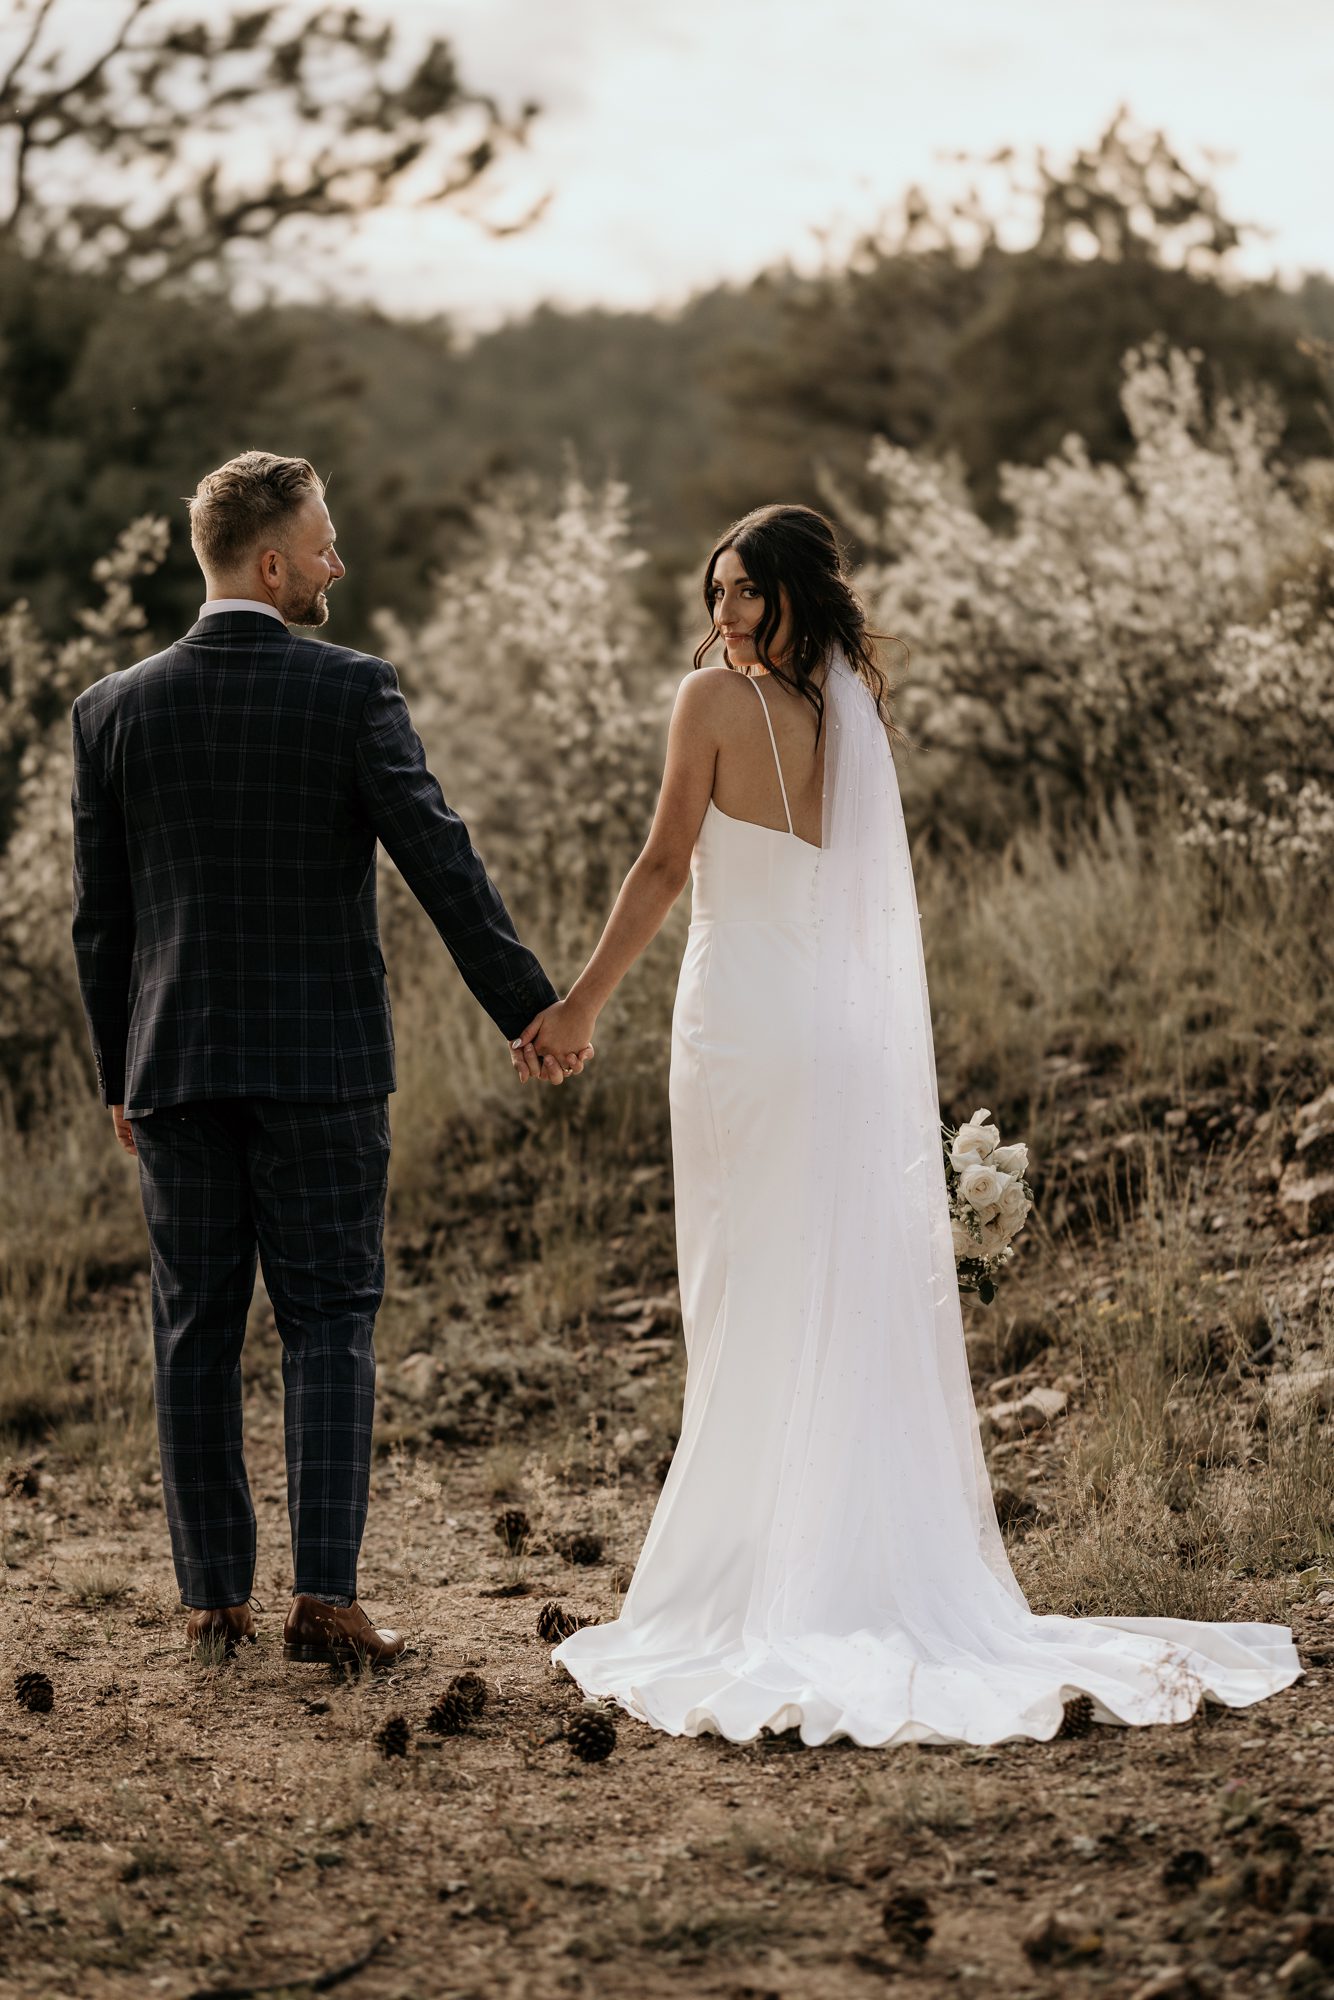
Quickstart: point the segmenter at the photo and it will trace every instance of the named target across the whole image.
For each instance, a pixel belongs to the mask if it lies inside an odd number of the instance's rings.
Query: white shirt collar
[[[286,625],[285,621],[275,607],[268,602],[239,598],[208,599],[200,608],[199,616],[204,617],[235,612],[263,613]]]

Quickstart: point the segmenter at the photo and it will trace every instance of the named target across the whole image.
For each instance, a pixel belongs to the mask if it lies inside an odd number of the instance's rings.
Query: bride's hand
[[[512,1063],[521,1082],[538,1078],[558,1085],[570,1076],[578,1075],[594,1055],[592,1036],[597,1017],[586,1007],[568,998],[547,1009],[533,1020],[511,1046]]]
[[[511,1044],[510,1052],[512,1065],[521,1083],[536,1080],[558,1085],[568,1078],[581,1074],[586,1063],[592,1059],[595,1052],[591,1043],[576,1051],[540,1056],[531,1042],[525,1043],[520,1039]],[[540,1026],[540,1018],[524,1033],[535,1034]]]

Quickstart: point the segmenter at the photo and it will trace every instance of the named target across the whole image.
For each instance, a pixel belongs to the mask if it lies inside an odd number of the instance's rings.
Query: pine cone
[[[541,1639],[552,1644],[559,1643],[581,1627],[584,1621],[556,1600],[551,1600],[542,1606],[537,1618],[537,1633]]]
[[[557,1551],[570,1563],[580,1566],[594,1566],[603,1560],[603,1543],[601,1537],[591,1532],[577,1532],[556,1542]]]
[[[522,1508],[506,1508],[495,1518],[494,1531],[511,1553],[518,1553],[531,1536],[531,1524],[527,1514]]]
[[[1162,1885],[1172,1894],[1182,1894],[1194,1891],[1205,1877],[1212,1873],[1212,1864],[1207,1854],[1201,1850],[1183,1849],[1174,1853],[1164,1865],[1161,1874]]]
[[[923,1894],[906,1888],[890,1896],[884,1908],[882,1920],[888,1935],[905,1950],[914,1955],[924,1952],[934,1933],[934,1924],[928,1900]]]
[[[577,1712],[567,1727],[565,1734],[571,1753],[583,1761],[591,1763],[605,1760],[615,1748],[617,1739],[616,1725],[609,1711],[597,1705],[587,1704]]]
[[[459,1691],[456,1680],[452,1682],[434,1703],[428,1713],[427,1728],[436,1735],[449,1736],[464,1733],[473,1718],[475,1712],[466,1694]]]
[[[375,1736],[375,1740],[382,1756],[387,1759],[407,1756],[410,1738],[409,1725],[403,1715],[396,1715],[387,1719]]]
[[[1056,1734],[1058,1739],[1077,1738],[1087,1736],[1093,1728],[1093,1701],[1087,1693],[1081,1693],[1063,1704],[1063,1718]]]
[[[46,1714],[52,1712],[54,1697],[53,1685],[49,1677],[39,1670],[20,1672],[15,1678],[15,1696],[20,1705],[35,1714]]]
[[[466,1671],[451,1679],[447,1692],[465,1703],[470,1719],[475,1719],[481,1715],[488,1697],[486,1684],[480,1675],[472,1671]]]

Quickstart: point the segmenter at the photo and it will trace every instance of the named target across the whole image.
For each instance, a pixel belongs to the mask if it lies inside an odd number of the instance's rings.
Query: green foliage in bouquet
[[[1023,1143],[1003,1145],[988,1108],[980,1108],[957,1129],[941,1124],[945,1170],[950,1203],[951,1229],[960,1291],[975,1291],[985,1305],[993,1302],[1000,1269],[1013,1257],[1013,1241],[1033,1206],[1033,1194],[1027,1179],[1028,1149]]]

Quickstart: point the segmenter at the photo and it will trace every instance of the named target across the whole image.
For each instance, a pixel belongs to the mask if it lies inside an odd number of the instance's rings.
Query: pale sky
[[[744,279],[774,260],[817,261],[821,231],[842,242],[873,221],[914,181],[931,190],[960,189],[966,176],[939,156],[1042,145],[1056,159],[1092,142],[1124,101],[1141,127],[1161,127],[1193,166],[1205,166],[1204,151],[1232,156],[1212,168],[1229,214],[1274,230],[1245,260],[1252,271],[1334,268],[1334,7],[1329,0],[1083,0],[911,0],[546,0],[368,0],[410,30],[451,36],[468,79],[511,103],[529,95],[545,105],[515,190],[553,190],[546,216],[523,236],[488,242],[453,215],[382,218],[369,230],[361,258],[392,305],[442,309],[484,322],[542,301],[639,307],[677,299],[717,279]]]
[[[455,212],[420,210],[371,218],[335,259],[341,287],[370,294],[389,311],[443,312],[479,327],[543,302],[635,308],[672,303],[721,278],[739,281],[784,258],[806,268],[877,220],[914,181],[935,193],[961,192],[968,176],[946,156],[1043,145],[1056,161],[1093,142],[1123,101],[1140,127],[1160,127],[1192,166],[1210,169],[1230,215],[1274,232],[1250,248],[1243,270],[1334,269],[1334,5],[1331,0],[1026,0],[684,0],[360,0],[363,14],[391,17],[408,43],[434,34],[453,40],[465,79],[513,106],[531,96],[544,106],[523,161],[509,165],[492,198],[497,219],[519,214],[544,191],[551,205],[531,230],[493,241]],[[121,0],[60,0],[63,18],[82,16],[90,32],[119,16]],[[181,0],[181,16],[223,11]],[[999,204],[1002,181],[982,181]]]

